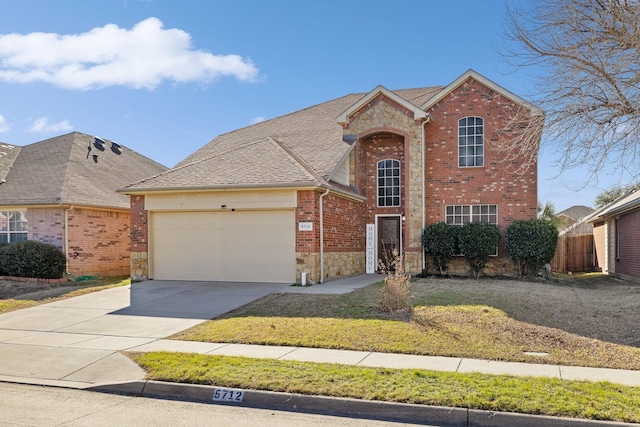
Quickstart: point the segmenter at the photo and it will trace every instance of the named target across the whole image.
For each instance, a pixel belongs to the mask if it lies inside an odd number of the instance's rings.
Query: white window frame
[[[476,116],[466,116],[458,120],[458,167],[462,168],[473,167],[484,167],[484,118]],[[474,123],[468,123],[471,119]]]
[[[498,204],[471,204],[467,205],[445,205],[445,223],[456,226],[461,226],[470,222],[484,222],[498,225]],[[498,256],[498,247],[496,247],[496,253],[490,256]],[[495,207],[495,213],[491,213],[491,206]],[[495,222],[491,222],[490,219],[495,215]],[[449,214],[450,208],[452,212]],[[461,254],[457,254],[456,255],[461,256]],[[482,219],[488,219],[485,221]]]
[[[26,211],[17,210],[13,211],[10,210],[6,211],[0,211],[0,241],[11,243],[27,240],[28,232],[28,223]]]
[[[401,168],[400,161],[396,159],[384,159],[376,162],[376,198],[378,207],[397,207],[401,206],[402,181],[401,176]],[[383,164],[383,169],[385,173],[382,177],[380,173],[381,171],[380,165]],[[390,168],[386,168],[386,162],[393,162]],[[386,203],[386,202],[388,198],[392,199],[391,205]],[[391,171],[391,175],[387,175],[387,171]],[[381,186],[381,180],[384,180],[383,184]],[[397,190],[397,194],[394,194],[395,190]],[[393,173],[397,170],[397,174]],[[397,183],[393,182],[397,179]],[[391,194],[387,194],[390,190]],[[381,196],[381,190],[383,193]]]

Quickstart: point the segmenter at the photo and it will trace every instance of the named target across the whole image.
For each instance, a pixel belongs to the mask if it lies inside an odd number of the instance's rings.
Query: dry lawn
[[[391,314],[379,310],[381,285],[373,285],[346,295],[273,294],[177,335],[173,338],[203,341],[287,345],[480,358],[487,359],[632,369],[640,370],[640,285],[600,275],[584,275],[577,277],[558,277],[552,281],[525,281],[498,279],[425,278],[414,281],[410,290],[412,310]],[[547,353],[547,356],[531,356],[528,352]]]

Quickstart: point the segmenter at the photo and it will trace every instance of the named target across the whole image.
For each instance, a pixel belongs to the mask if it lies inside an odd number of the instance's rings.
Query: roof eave
[[[305,188],[317,188],[322,186],[321,182],[315,181],[311,182],[281,183],[259,184],[243,184],[231,185],[227,184],[223,185],[195,186],[188,186],[145,188],[126,188],[118,189],[117,192],[121,194],[134,195],[141,195],[149,193],[170,192],[184,192],[222,190],[244,190],[259,189],[263,190],[268,189]]]

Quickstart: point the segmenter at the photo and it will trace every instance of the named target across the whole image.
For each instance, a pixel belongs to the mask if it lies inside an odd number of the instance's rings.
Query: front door
[[[393,260],[394,262],[394,250],[399,256],[401,251],[400,240],[400,216],[382,216],[378,218],[378,259],[385,267],[386,271],[391,271],[395,270]]]

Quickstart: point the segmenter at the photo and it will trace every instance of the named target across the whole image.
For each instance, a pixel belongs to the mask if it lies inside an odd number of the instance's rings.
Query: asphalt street
[[[82,390],[19,384],[0,383],[0,425],[22,427],[30,426],[101,427],[113,426],[126,427],[155,426],[153,427],[198,426],[235,427],[244,426],[278,427],[287,426],[362,427],[375,427],[411,425],[371,420],[242,407],[116,395],[91,392]]]

